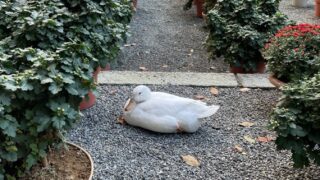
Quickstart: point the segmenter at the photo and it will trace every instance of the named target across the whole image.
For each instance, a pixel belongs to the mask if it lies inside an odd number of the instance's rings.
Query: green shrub
[[[310,159],[320,166],[320,105],[320,73],[311,78],[288,84],[283,89],[283,97],[271,115],[270,127],[276,131],[278,135],[276,142],[278,149],[286,149],[291,150],[295,168],[296,167],[301,167],[309,165]]]
[[[320,25],[302,24],[294,26],[288,26],[280,30],[266,45],[263,53],[264,57],[268,62],[268,66],[270,70],[275,74],[275,76],[284,81],[291,81],[298,80],[302,78],[302,76],[311,77],[316,73],[320,71]]]
[[[12,41],[7,43],[11,49],[17,47],[23,48],[32,46],[33,47],[43,49],[54,49],[66,41],[77,40],[86,43],[90,49],[94,49],[94,56],[99,60],[99,64],[104,67],[106,64],[114,59],[118,53],[121,44],[125,39],[129,21],[131,17],[130,1],[124,0],[119,1],[103,0],[98,1],[86,0],[74,0],[70,1],[64,0],[40,0],[38,1],[20,1],[20,3],[13,1],[9,1],[5,3],[0,3],[0,33],[3,34],[2,38],[9,36]]]
[[[87,95],[90,90],[95,90],[96,85],[92,77],[93,71],[99,66],[103,66],[114,58],[118,52],[121,42],[125,40],[128,25],[131,15],[130,2],[126,0],[55,0],[21,1],[7,0],[9,1],[0,1],[0,143],[0,179],[14,179],[21,176],[36,163],[46,156],[48,147],[55,143],[61,143],[64,132],[74,125],[80,115],[79,106],[82,99]]]
[[[205,0],[204,3],[204,14],[206,14],[212,9],[213,9],[217,2],[217,0]]]
[[[262,56],[260,50],[268,40],[270,36],[287,23],[286,17],[278,11],[278,3],[273,0],[240,0],[236,1],[220,0],[208,14],[208,27],[210,32],[206,42],[208,49],[212,57],[217,56],[224,56],[226,62],[233,66],[241,66],[248,71],[255,70],[257,67],[257,63],[262,62]],[[265,3],[270,6],[264,7]]]

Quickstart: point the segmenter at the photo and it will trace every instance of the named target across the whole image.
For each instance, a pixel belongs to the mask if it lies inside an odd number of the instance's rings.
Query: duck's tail
[[[212,106],[207,106],[207,109],[204,113],[200,114],[199,118],[203,118],[208,117],[216,113],[220,107],[221,106],[214,105],[210,105]]]

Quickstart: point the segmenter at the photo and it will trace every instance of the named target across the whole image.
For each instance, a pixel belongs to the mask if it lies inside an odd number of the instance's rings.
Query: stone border
[[[146,72],[126,71],[104,71],[99,74],[98,81],[99,84],[106,84],[127,85],[131,84],[162,85],[174,85],[197,86],[201,86],[208,87],[206,86],[229,87],[237,87],[260,88],[274,88],[274,86],[269,82],[268,78],[268,74],[238,74],[236,75],[232,73],[205,73],[183,72],[152,72],[144,71]]]

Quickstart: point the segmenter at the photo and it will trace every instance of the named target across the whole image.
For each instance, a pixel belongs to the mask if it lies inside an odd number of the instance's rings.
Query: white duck
[[[213,106],[208,106],[203,102],[191,99],[181,97],[161,92],[152,92],[148,87],[143,85],[138,85],[133,91],[132,98],[128,100],[124,108],[124,119],[127,123],[131,125],[136,126],[157,132],[164,133],[187,132],[192,133],[198,130],[200,126],[199,118],[203,118],[208,117],[216,113],[220,106],[211,105]]]

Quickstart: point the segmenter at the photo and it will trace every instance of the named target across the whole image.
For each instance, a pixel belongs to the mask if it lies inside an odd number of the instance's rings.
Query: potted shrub
[[[30,46],[45,49],[53,49],[59,46],[65,41],[78,40],[86,43],[90,49],[95,49],[91,53],[94,58],[98,59],[98,63],[93,64],[94,68],[105,67],[109,62],[113,61],[118,54],[121,45],[126,39],[128,24],[131,17],[131,13],[129,1],[122,0],[121,3],[109,0],[102,3],[97,3],[94,5],[95,9],[89,6],[95,2],[89,1],[67,1],[63,3],[55,2],[50,2],[43,0],[36,3],[13,10],[12,7],[16,7],[17,5],[6,3],[0,8],[3,14],[0,18],[0,27],[3,27],[1,32],[15,33],[13,37],[17,43],[12,47],[26,47]],[[98,11],[97,9],[103,9],[105,12]],[[12,14],[5,14],[5,12],[12,12]],[[25,20],[23,21],[17,19],[17,17]],[[93,93],[86,97],[92,97]],[[56,8],[47,8],[51,6]],[[41,17],[38,12],[42,13]],[[81,12],[77,10],[81,8]]]
[[[40,162],[46,165],[45,159],[49,151],[57,144],[61,144],[64,132],[73,126],[80,117],[79,105],[82,100],[91,91],[95,91],[96,85],[92,76],[93,72],[101,66],[114,59],[119,49],[121,43],[125,38],[131,13],[129,1],[125,0],[115,1],[104,1],[99,3],[90,0],[78,1],[62,1],[41,0],[37,1],[0,1],[0,112],[1,116],[0,123],[0,179],[12,179],[19,178]]]
[[[309,77],[320,71],[320,42],[320,25],[304,24],[300,24],[294,25],[287,26],[277,32],[270,40],[265,46],[263,53],[264,58],[268,61],[268,66],[270,70],[273,74],[269,78],[272,83],[279,81],[285,82],[289,82],[300,79],[304,76]]]
[[[320,140],[320,95],[320,72],[313,77],[304,79],[294,82],[292,82],[284,86],[282,91],[283,95],[280,101],[272,113],[269,127],[277,132],[278,136],[275,142],[279,150],[287,149],[291,151],[295,167],[301,167],[309,165],[312,160],[315,164],[320,165],[320,152],[319,148]]]
[[[265,66],[265,62],[260,51],[263,47],[264,43],[268,41],[268,38],[284,25],[288,23],[286,16],[285,16],[278,11],[278,2],[271,0],[258,1],[246,0],[233,1],[225,0],[220,0],[213,9],[208,12],[208,20],[209,36],[207,37],[206,44],[212,57],[219,56],[217,57],[223,56],[226,62],[230,64],[231,68],[230,67],[231,72],[238,73],[253,73],[257,72],[261,73],[264,72]]]

